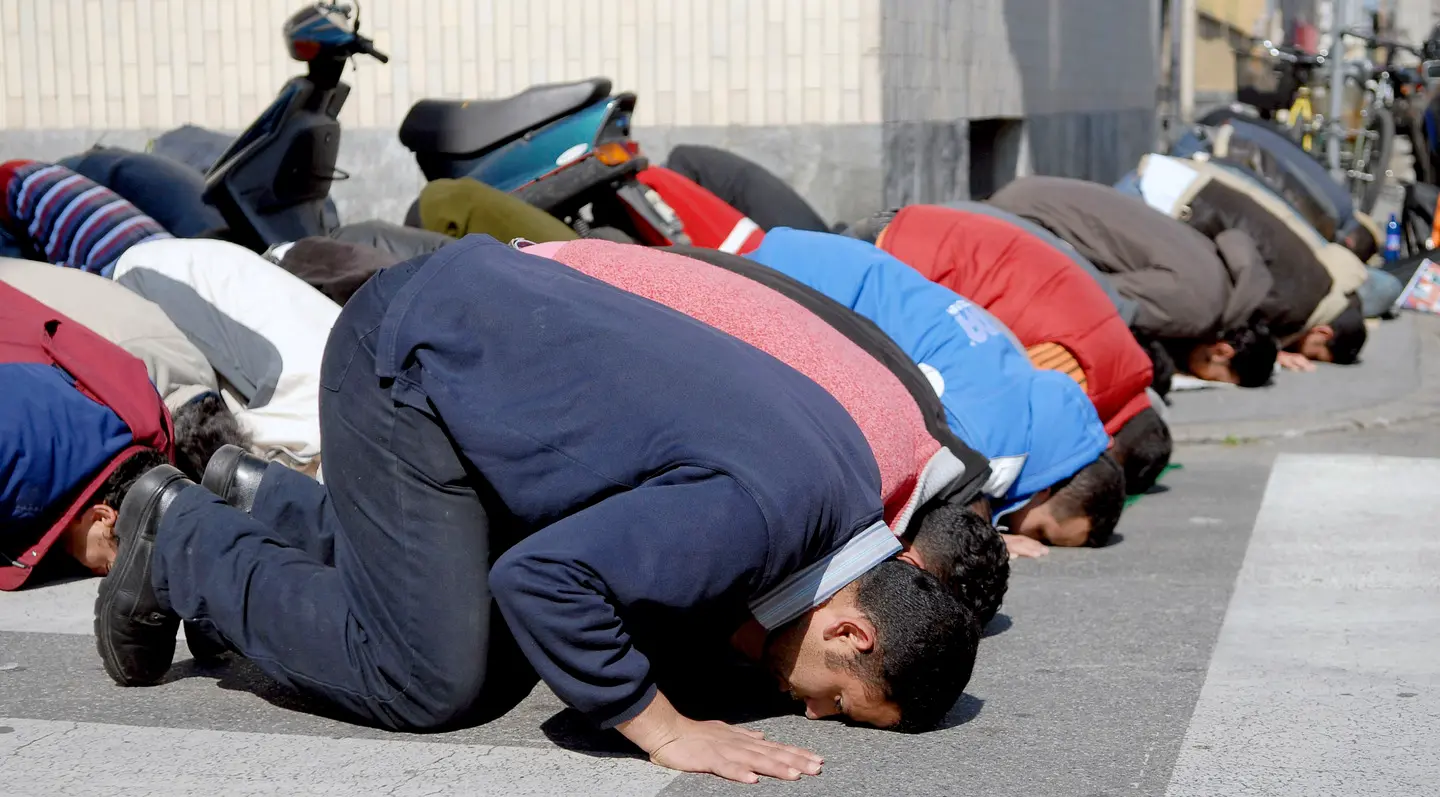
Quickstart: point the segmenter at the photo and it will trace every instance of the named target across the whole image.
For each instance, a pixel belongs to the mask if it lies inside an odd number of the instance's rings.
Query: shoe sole
[[[134,567],[143,567],[143,562],[136,552],[140,546],[123,544],[114,566],[99,588],[95,605],[94,630],[102,663],[108,675],[118,684],[125,686],[153,685],[164,676],[151,680],[138,680],[127,677],[118,666],[119,654],[111,643],[110,624],[117,619],[111,610],[116,596],[115,590],[106,591],[106,583],[112,575],[118,584]],[[123,500],[115,533],[121,541],[139,538],[139,529],[130,527],[139,525],[141,520],[148,520],[171,484],[185,478],[178,470],[167,475],[159,489],[150,490],[145,504],[130,513],[125,511],[136,493],[137,482]],[[146,548],[153,554],[153,544]]]
[[[202,486],[232,506],[248,513],[252,510],[255,498],[254,493],[232,495],[235,490],[236,478],[240,465],[244,462],[247,452],[237,446],[228,443],[216,452],[207,465],[200,482]]]

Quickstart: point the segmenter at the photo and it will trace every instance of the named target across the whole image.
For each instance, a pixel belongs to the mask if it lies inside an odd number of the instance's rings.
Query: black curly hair
[[[158,450],[146,448],[133,454],[111,473],[95,492],[90,500],[90,505],[103,504],[118,511],[126,494],[140,476],[159,465],[169,464],[169,460]]]
[[[1265,321],[1257,315],[1245,324],[1224,332],[1217,341],[1230,345],[1235,352],[1228,367],[1237,375],[1239,386],[1249,388],[1262,387],[1270,383],[1280,346]],[[1147,347],[1157,371],[1165,365],[1164,360],[1168,359],[1177,372],[1188,370],[1191,354],[1198,346],[1206,345],[1207,341],[1192,339],[1162,339],[1157,350]],[[1162,351],[1166,356],[1160,357]]]
[[[897,730],[912,732],[929,730],[939,723],[959,699],[973,672],[980,635],[980,625],[971,607],[955,598],[934,575],[891,558],[856,579],[855,605],[874,625],[877,637],[875,647],[841,663],[875,691],[898,706],[902,715]]]
[[[1151,388],[1163,398],[1170,392],[1173,379],[1177,371],[1175,359],[1165,345],[1156,339],[1141,335],[1137,335],[1137,340],[1152,362],[1152,377]]]
[[[971,607],[983,628],[998,612],[1008,587],[1010,568],[1008,552],[1002,537],[992,524],[970,509],[960,504],[936,502],[925,509],[917,521],[912,545],[926,563],[926,567],[959,602]]]
[[[1356,294],[1350,294],[1346,308],[1329,324],[1335,333],[1328,344],[1334,364],[1353,364],[1358,362],[1360,352],[1367,341],[1368,335],[1360,297]]]
[[[1279,349],[1278,343],[1263,320],[1254,317],[1247,325],[1228,331],[1222,337],[1223,342],[1227,343],[1235,350],[1229,366],[1237,376],[1241,387],[1263,387],[1271,382]]]
[[[249,451],[253,439],[217,394],[210,392],[200,395],[178,408],[172,415],[176,441],[176,467],[192,480],[199,482],[210,459],[219,448],[227,444],[233,444]]]
[[[1145,493],[1152,487],[1169,462],[1173,451],[1173,440],[1168,427],[1160,415],[1152,406],[1138,413],[1121,427],[1114,436],[1114,456],[1124,472],[1126,494],[1136,495]]]
[[[1123,471],[1112,456],[1107,451],[1067,480],[1055,486],[1048,502],[1055,520],[1062,522],[1078,517],[1089,518],[1090,528],[1086,544],[1091,547],[1102,547],[1108,543],[1119,520],[1125,499],[1125,482]]]

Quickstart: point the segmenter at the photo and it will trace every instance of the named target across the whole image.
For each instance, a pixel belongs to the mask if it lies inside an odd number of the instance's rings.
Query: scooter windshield
[[[283,120],[290,104],[299,92],[299,88],[292,83],[285,86],[272,104],[265,109],[251,126],[240,135],[215,162],[210,171],[214,173],[223,167],[254,143],[273,133]]]

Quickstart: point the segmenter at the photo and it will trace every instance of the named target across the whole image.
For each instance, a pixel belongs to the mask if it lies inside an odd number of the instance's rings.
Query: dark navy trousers
[[[267,468],[252,515],[233,508],[199,486],[186,489],[164,517],[158,529],[153,581],[161,602],[186,619],[200,622],[276,681],[328,703],[359,720],[398,730],[425,730],[496,717],[528,693],[536,679],[504,625],[487,589],[487,569],[503,549],[481,497],[486,488],[461,459],[448,433],[436,416],[392,401],[388,381],[375,376],[374,338],[385,308],[373,291],[362,288],[341,313],[324,352],[320,408],[325,486],[276,464]]]

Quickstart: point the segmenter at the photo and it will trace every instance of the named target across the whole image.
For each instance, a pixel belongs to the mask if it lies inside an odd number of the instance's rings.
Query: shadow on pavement
[[[572,708],[564,708],[542,723],[540,729],[549,740],[557,746],[568,751],[605,757],[619,756],[641,758],[646,757],[616,730],[599,730],[593,722]],[[718,698],[712,701],[675,700],[677,707],[685,715],[704,720],[718,720],[734,725],[747,725],[759,721],[797,713],[796,704],[783,700],[766,699],[756,700],[752,696],[742,697],[728,690],[721,690],[729,699]]]
[[[203,665],[193,658],[175,663],[161,683],[166,684],[192,678],[211,678],[220,689],[253,694],[275,707],[348,724],[385,730],[393,730],[372,722],[364,721],[326,702],[300,694],[270,678],[251,662],[235,654],[227,654],[223,660],[212,666]],[[409,733],[444,733],[488,724],[511,712],[528,696],[538,682],[538,677],[527,671],[489,688],[475,708],[463,718],[447,726],[430,731],[405,731]]]
[[[558,747],[573,752],[602,757],[617,757],[644,758],[643,754],[617,731],[599,729],[581,713],[571,708],[565,708],[542,723],[540,729],[545,736]]]
[[[961,726],[977,718],[983,710],[985,701],[966,692],[955,704],[940,725],[932,731],[947,730]]]
[[[1013,627],[1013,621],[1009,616],[1003,613],[997,613],[985,627],[982,631],[982,638],[987,638],[999,635],[1009,630]]]
[[[230,691],[248,692],[278,708],[312,715],[349,724],[358,724],[354,718],[323,702],[305,697],[271,679],[252,663],[234,654],[227,654],[224,659],[212,666],[203,665],[193,658],[175,663],[161,683],[166,684],[193,678],[213,679],[219,688]]]

